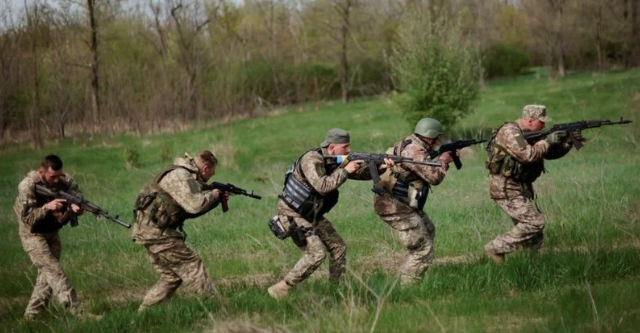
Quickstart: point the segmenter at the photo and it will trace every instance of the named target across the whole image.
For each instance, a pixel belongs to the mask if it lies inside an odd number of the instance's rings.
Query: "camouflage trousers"
[[[403,246],[407,249],[409,253],[399,272],[401,284],[410,284],[420,280],[430,265],[433,258],[433,242],[435,235],[435,226],[426,214],[420,210],[406,213],[398,213],[387,215],[380,215],[381,219],[397,231]]]
[[[488,244],[488,247],[492,249],[496,254],[507,254],[521,248],[529,248],[538,249],[542,246],[543,240],[543,231],[545,226],[544,217],[536,205],[534,200],[522,196],[506,199],[494,199],[497,204],[506,214],[510,216],[515,226],[509,231],[497,237]]]
[[[59,261],[61,253],[61,244],[58,231],[52,233],[42,234],[21,235],[23,247],[32,262],[37,267],[38,271],[35,286],[24,314],[26,316],[35,315],[39,313],[47,306],[52,295],[55,294],[59,303],[73,313],[81,313],[82,309],[80,305],[75,291],[70,282],[63,271]]]
[[[329,270],[330,280],[333,282],[338,282],[345,272],[346,258],[346,244],[327,219],[322,218],[312,226],[312,234],[306,238],[306,245],[298,247],[305,253],[302,257],[285,277],[285,281],[292,286],[300,283],[310,276],[322,263],[325,258],[325,252],[328,251],[330,255]],[[309,225],[309,222],[301,218],[293,218],[294,222],[299,226]]]
[[[149,244],[145,245],[148,256],[155,270],[160,274],[160,278],[156,283],[146,294],[139,309],[143,309],[161,302],[170,298],[180,286],[184,283],[188,290],[195,294],[207,296],[211,296],[215,294],[215,290],[199,256],[185,245],[184,239],[166,239],[167,243],[159,244]]]

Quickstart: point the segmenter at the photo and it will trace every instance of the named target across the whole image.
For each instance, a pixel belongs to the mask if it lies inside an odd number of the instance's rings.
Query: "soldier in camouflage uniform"
[[[76,315],[99,319],[99,317],[85,312],[79,302],[75,291],[60,265],[61,244],[58,230],[68,223],[73,214],[80,215],[84,212],[77,204],[68,205],[64,199],[52,199],[40,197],[36,192],[35,185],[41,185],[53,191],[63,191],[82,197],[77,185],[70,176],[62,171],[63,164],[60,158],[54,154],[45,157],[37,171],[31,171],[20,183],[18,187],[19,192],[15,202],[14,209],[19,225],[19,234],[23,247],[32,262],[39,269],[34,289],[24,314],[25,319],[32,320],[47,306],[52,295],[55,294],[60,304]]]
[[[338,282],[345,272],[346,256],[346,244],[324,215],[338,202],[338,189],[347,179],[370,180],[371,176],[367,167],[360,167],[362,161],[350,161],[343,167],[325,158],[324,155],[347,155],[350,151],[350,136],[345,130],[334,128],[327,132],[326,139],[319,148],[308,151],[301,156],[287,173],[284,189],[277,206],[277,215],[273,219],[283,226],[299,248],[305,252],[303,256],[283,280],[268,288],[268,293],[277,300],[286,296],[291,288],[305,280],[320,266],[325,257],[325,250],[330,254],[329,272],[331,282]]]
[[[523,131],[541,131],[550,119],[546,114],[546,107],[542,105],[526,105],[523,110],[522,117],[516,122],[506,123],[495,131],[487,147],[489,154],[487,166],[490,172],[490,196],[503,211],[513,220],[514,226],[510,231],[497,237],[489,243],[485,245],[484,250],[491,259],[499,264],[504,262],[505,255],[521,248],[530,248],[538,250],[543,242],[544,218],[534,200],[533,182],[544,172],[544,159],[557,159],[568,153],[572,146],[569,135],[564,131],[554,132],[545,139],[532,144],[526,141],[523,135]],[[574,133],[574,137],[580,137],[580,133]]]
[[[206,182],[215,174],[217,159],[210,151],[203,151],[194,158],[185,153],[185,158],[175,158],[173,166],[161,172],[141,190],[136,201],[135,210],[136,214],[133,238],[135,242],[144,246],[154,269],[160,274],[160,279],[146,294],[139,308],[140,311],[170,298],[183,282],[191,292],[211,297],[215,290],[199,256],[185,245],[186,236],[182,229],[184,220],[202,215],[216,207],[221,200],[226,200],[227,194],[215,189],[210,192],[202,192],[197,181]]]
[[[401,284],[408,285],[420,280],[431,263],[433,256],[433,240],[435,236],[435,226],[423,210],[430,186],[438,185],[443,181],[452,158],[450,153],[440,154],[439,161],[443,164],[439,167],[413,164],[398,164],[381,175],[381,186],[386,192],[382,195],[376,195],[374,202],[375,213],[385,222],[397,231],[402,243],[409,253],[399,272]],[[429,161],[428,151],[432,151],[442,132],[442,126],[436,119],[424,118],[417,123],[413,134],[402,140],[389,149],[387,153],[411,158],[415,161]]]

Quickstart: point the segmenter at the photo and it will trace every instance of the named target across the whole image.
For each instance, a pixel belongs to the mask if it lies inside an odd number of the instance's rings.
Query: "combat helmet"
[[[426,138],[435,139],[438,135],[442,134],[443,130],[442,124],[438,121],[434,119],[430,118],[422,118],[416,125],[415,130],[414,128],[414,133]]]

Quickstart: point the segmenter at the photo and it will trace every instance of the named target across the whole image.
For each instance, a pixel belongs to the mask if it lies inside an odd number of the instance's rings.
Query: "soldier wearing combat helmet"
[[[504,262],[505,255],[521,248],[528,248],[539,249],[543,241],[543,232],[545,225],[544,217],[535,203],[532,183],[544,172],[544,159],[555,159],[564,156],[572,148],[572,143],[566,131],[560,131],[554,132],[545,139],[534,143],[529,143],[524,137],[523,131],[541,131],[550,120],[546,113],[546,107],[542,105],[526,105],[523,110],[521,118],[514,122],[506,123],[494,131],[487,147],[489,154],[487,165],[490,175],[490,196],[503,211],[513,219],[514,226],[510,231],[497,237],[484,247],[485,251],[490,258],[497,263]],[[581,133],[575,133],[573,137],[579,137]]]
[[[193,157],[187,154],[182,158],[175,158],[174,165],[161,172],[141,190],[135,204],[135,223],[133,237],[135,242],[144,246],[154,269],[160,274],[160,279],[146,294],[139,308],[140,311],[170,298],[182,283],[193,293],[212,297],[215,290],[199,256],[185,244],[186,235],[182,228],[186,219],[198,217],[215,208],[227,194],[216,189],[202,192],[197,181],[206,182],[215,174],[218,159],[209,151],[204,151]]]
[[[69,174],[62,172],[63,162],[57,155],[48,155],[42,161],[37,171],[32,171],[20,182],[14,208],[19,224],[19,234],[23,247],[32,262],[39,269],[34,289],[24,314],[25,319],[32,320],[47,306],[52,295],[56,296],[60,304],[76,315],[97,319],[101,318],[84,311],[78,300],[76,292],[63,270],[59,261],[61,253],[61,244],[59,234],[59,230],[75,216],[83,214],[83,210],[76,204],[69,205],[64,199],[53,199],[41,197],[36,190],[36,185],[43,186],[53,191],[63,191],[81,198],[82,195],[77,185]]]
[[[381,177],[381,185],[385,190],[384,195],[376,195],[374,202],[374,208],[377,215],[398,232],[402,243],[409,253],[399,272],[401,283],[406,285],[420,280],[430,264],[433,256],[433,241],[435,234],[435,226],[423,210],[430,187],[440,184],[444,178],[452,158],[451,153],[445,153],[439,156],[440,167],[412,164],[397,164],[385,172]],[[442,134],[443,129],[441,124],[436,119],[424,118],[417,123],[413,134],[400,141],[390,148],[387,153],[411,158],[415,161],[428,161],[428,152],[432,150]]]
[[[296,245],[304,252],[303,256],[281,281],[268,288],[268,294],[277,299],[284,298],[292,287],[302,282],[314,272],[324,260],[326,250],[330,255],[329,270],[330,280],[336,282],[344,275],[346,260],[346,244],[324,215],[334,207],[338,200],[338,188],[348,179],[371,180],[368,168],[362,167],[360,161],[348,161],[342,166],[324,157],[324,155],[347,155],[350,151],[350,137],[348,131],[335,128],[328,131],[325,140],[320,147],[305,152],[293,165],[285,175],[285,186],[278,202],[277,213],[270,221],[270,225],[276,224],[282,227],[283,238],[290,236]]]

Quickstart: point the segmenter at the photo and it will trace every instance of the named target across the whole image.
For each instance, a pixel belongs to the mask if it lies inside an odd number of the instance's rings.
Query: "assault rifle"
[[[450,151],[455,165],[458,170],[462,168],[462,164],[458,155],[457,156],[457,151],[463,148],[469,147],[469,146],[482,143],[488,141],[484,139],[477,140],[475,139],[468,140],[459,140],[454,142],[448,143],[441,145],[438,150],[428,152],[430,158],[434,158],[442,154]]]
[[[619,125],[632,123],[632,120],[625,120],[621,117],[619,121],[603,120],[585,120],[574,122],[557,124],[545,131],[528,131],[524,132],[524,138],[530,143],[534,143],[545,138],[550,134],[554,132],[563,130],[567,132],[571,141],[578,151],[580,149],[585,145],[582,142],[582,138],[576,135],[576,133],[584,129],[596,128],[607,125]]]
[[[53,191],[43,186],[35,184],[36,193],[41,196],[56,199],[65,199],[68,205],[75,204],[84,210],[93,214],[97,217],[108,219],[126,228],[130,228],[132,226],[119,219],[117,215],[114,217],[110,216],[107,211],[104,210],[100,207],[80,197],[78,197],[63,191]],[[77,219],[71,219],[71,226],[73,227],[77,226]]]
[[[425,165],[435,167],[439,167],[443,164],[439,162],[415,161],[411,158],[394,155],[369,153],[352,153],[348,155],[324,155],[325,158],[329,158],[336,159],[337,164],[342,164],[345,160],[354,161],[362,161],[368,164],[369,169],[374,185],[372,191],[382,196],[385,193],[383,189],[377,185],[381,181],[377,166],[383,164],[385,159],[393,160],[395,163],[399,164],[403,163]]]
[[[230,194],[243,195],[254,199],[261,200],[262,197],[254,193],[254,191],[249,192],[230,183],[226,184],[213,181],[211,184],[200,182],[200,186],[202,191],[210,191],[214,189],[217,189],[223,192],[226,192]],[[228,202],[223,196],[221,199],[222,208],[223,212],[229,211]]]

